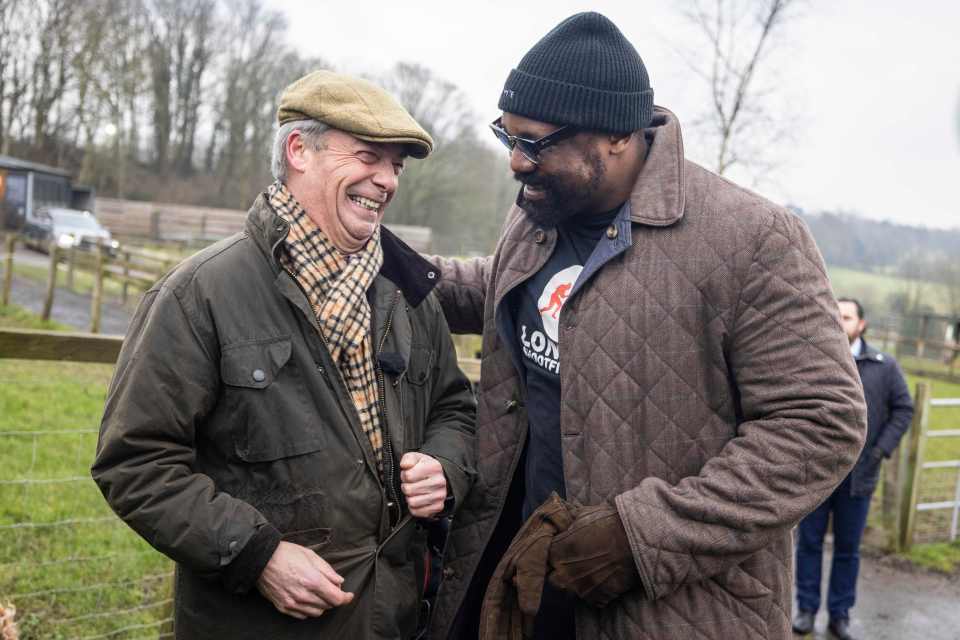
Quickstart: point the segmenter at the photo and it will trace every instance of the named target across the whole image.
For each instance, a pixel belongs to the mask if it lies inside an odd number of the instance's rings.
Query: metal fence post
[[[900,501],[901,509],[899,547],[899,551],[908,551],[912,545],[916,518],[916,507],[918,500],[920,475],[922,471],[924,449],[929,418],[931,390],[929,383],[919,382],[916,386],[916,393],[914,401],[915,411],[909,434],[908,444],[900,459],[901,466],[898,471],[900,487]]]

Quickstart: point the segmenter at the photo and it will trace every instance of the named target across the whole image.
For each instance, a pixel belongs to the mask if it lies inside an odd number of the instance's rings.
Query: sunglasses
[[[565,125],[547,135],[536,140],[510,135],[503,129],[501,118],[497,118],[494,122],[489,125],[497,139],[512,152],[517,147],[522,155],[532,163],[539,165],[540,161],[540,154],[543,150],[575,135],[579,132],[579,128],[573,125]]]

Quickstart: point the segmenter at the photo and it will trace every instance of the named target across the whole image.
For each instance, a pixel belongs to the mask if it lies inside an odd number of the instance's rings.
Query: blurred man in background
[[[863,385],[868,414],[868,429],[866,443],[855,467],[825,502],[800,522],[796,558],[796,577],[798,612],[793,624],[794,631],[800,635],[813,632],[816,613],[821,605],[821,582],[823,543],[829,520],[832,516],[833,550],[827,602],[829,617],[828,632],[839,640],[853,640],[848,613],[855,603],[861,538],[865,527],[872,494],[878,482],[882,459],[890,457],[910,425],[913,413],[913,405],[904,376],[894,358],[868,345],[864,338],[867,326],[862,305],[853,298],[841,298],[838,302],[842,322]]]

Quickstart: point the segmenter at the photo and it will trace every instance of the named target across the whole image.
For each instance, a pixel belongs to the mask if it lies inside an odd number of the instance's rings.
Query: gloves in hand
[[[626,532],[618,512],[613,506],[605,505],[579,508],[574,521],[566,530],[552,538],[548,558],[550,569],[548,579],[554,587],[571,593],[591,604],[602,607],[626,592],[640,585],[640,579]]]
[[[548,557],[551,543],[555,535],[567,529],[574,520],[575,508],[553,493],[530,517],[517,534],[498,565],[485,594],[482,608],[479,635],[480,640],[519,640],[533,635],[533,623],[539,608],[544,584],[548,568]]]

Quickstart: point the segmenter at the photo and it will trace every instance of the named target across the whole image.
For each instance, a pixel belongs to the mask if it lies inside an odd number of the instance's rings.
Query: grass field
[[[882,311],[888,308],[890,296],[920,287],[919,299],[934,308],[936,312],[946,314],[950,312],[948,292],[943,285],[927,282],[912,281],[898,276],[875,273],[839,267],[828,266],[828,273],[834,293],[839,297],[853,297],[861,300],[868,312],[868,317],[871,310]]]
[[[99,420],[113,366],[106,365],[0,360],[0,602],[15,604],[22,640],[56,640],[72,638],[156,638],[161,627],[156,623],[169,616],[171,563],[147,545],[113,515],[88,473],[95,451]],[[17,308],[0,307],[0,324],[25,328],[53,328]]]

